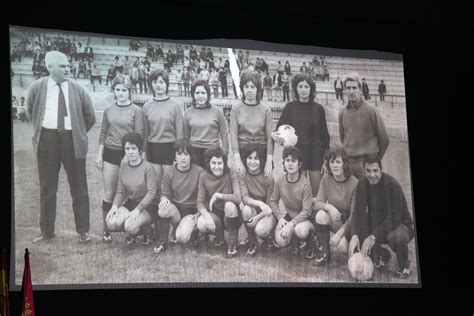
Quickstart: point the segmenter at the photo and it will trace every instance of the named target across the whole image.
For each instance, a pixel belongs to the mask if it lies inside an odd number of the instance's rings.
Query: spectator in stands
[[[218,79],[221,86],[221,91],[223,99],[228,97],[228,89],[227,84],[228,86],[227,79],[227,73],[224,67],[220,67],[219,70],[218,75]]]
[[[319,81],[319,80],[323,80],[323,77],[322,66],[319,65],[315,67],[315,79]]]
[[[244,55],[242,51],[240,50],[239,49],[238,56],[238,60],[240,64],[243,64],[244,62]]]
[[[77,53],[78,55],[77,47],[76,43],[72,43],[70,47],[70,54],[74,61],[77,61],[78,60],[78,56]]]
[[[148,41],[147,48],[146,56],[152,60],[153,62],[156,61],[155,58],[155,50],[152,45]]]
[[[91,83],[91,84],[93,87],[93,91],[96,91],[96,86],[97,80],[101,86],[101,77],[100,72],[98,68],[96,63],[94,63],[92,68],[90,77]]]
[[[370,98],[369,92],[370,90],[365,78],[362,78],[362,92],[365,99],[365,100],[369,100]]]
[[[108,70],[107,72],[106,79],[106,83],[105,85],[107,86],[110,80],[110,83],[115,77],[115,67],[112,63],[112,65],[110,65]]]
[[[207,55],[206,48],[204,47],[202,47],[199,55],[199,58],[204,61],[207,61]]]
[[[262,57],[261,59],[261,64],[262,62],[261,68],[263,73],[267,73],[269,71],[269,67],[265,60]]]
[[[123,69],[121,73],[122,74],[126,76],[130,76],[131,72],[131,64],[128,56],[124,56],[122,59],[122,69]]]
[[[334,82],[334,87],[336,96],[336,100],[341,99],[342,101],[343,95],[343,91],[344,85],[341,79],[340,80],[340,76],[337,76],[336,80]]]
[[[193,149],[193,163],[201,167],[205,168],[204,153],[206,150],[214,145],[222,144],[223,151],[227,154],[229,150],[228,131],[226,119],[221,109],[211,104],[211,93],[209,85],[205,80],[196,80],[191,87],[192,107],[188,108],[184,114],[184,138],[189,141]]]
[[[122,145],[122,140],[125,135],[130,132],[134,132],[143,137],[144,133],[144,123],[143,114],[141,108],[132,102],[132,83],[130,79],[122,74],[114,78],[111,85],[114,92],[114,102],[106,108],[103,114],[100,136],[99,137],[99,148],[96,160],[96,166],[102,173],[104,188],[104,197],[102,203],[103,227],[103,241],[108,243],[113,241],[106,223],[106,217],[111,208],[116,191],[118,182],[120,164],[125,154]]]
[[[215,70],[215,63],[213,58],[211,59],[209,59],[208,64],[208,69],[209,71],[214,70]]]
[[[306,62],[303,62],[301,67],[300,68],[300,72],[303,73],[308,73],[308,67],[306,66]]]
[[[212,89],[214,93],[214,97],[217,98],[218,98],[218,85],[219,81],[218,74],[212,67],[210,70],[209,80],[209,84]]]
[[[386,88],[386,84],[385,86],[384,80],[381,80],[379,85],[378,88],[378,92],[380,96],[380,101],[385,101],[385,95],[387,91]]]
[[[180,61],[182,64],[184,61],[184,51],[181,45],[179,44],[178,43],[176,50],[176,61]]]
[[[184,57],[189,59],[190,57],[190,50],[188,46],[186,44],[184,47],[183,54],[184,52]]]
[[[245,52],[244,62],[246,66],[247,65],[250,63],[250,54],[248,50]]]
[[[85,46],[84,51],[85,57],[89,59],[90,60],[92,60],[94,58],[94,54],[93,49],[90,44],[91,43],[87,43],[86,48]]]
[[[260,73],[261,73],[262,69],[261,68],[262,64],[260,59],[261,58],[257,57],[255,63],[255,71],[256,71]]]
[[[230,114],[230,135],[232,150],[234,154],[234,161],[237,172],[241,175],[245,174],[246,170],[241,158],[244,157],[242,150],[245,146],[254,142],[261,144],[266,155],[262,163],[264,176],[271,176],[273,165],[273,150],[272,129],[273,125],[272,112],[270,108],[260,100],[262,90],[261,77],[259,73],[255,71],[243,71],[240,77],[240,87],[242,94],[242,102],[233,105]]]
[[[283,95],[283,101],[285,102],[289,102],[290,100],[289,92],[290,90],[290,77],[288,73],[284,72],[281,76],[282,87]]]
[[[160,45],[161,44],[158,44],[155,51],[156,60],[155,60],[156,62],[158,57],[164,59],[164,53]]]
[[[113,78],[114,78],[118,75],[123,73],[124,71],[124,66],[120,60],[119,56],[115,56],[114,59],[114,65],[113,63],[114,69]],[[125,59],[128,59],[128,57],[127,55]]]
[[[137,68],[138,70],[138,81],[140,92],[141,95],[143,92],[147,93],[146,77],[145,72],[145,66],[143,62],[141,61],[140,61]]]
[[[289,62],[288,59],[285,63],[284,67],[284,71],[289,77],[291,74],[291,67]]]
[[[315,55],[313,58],[313,63],[314,67],[316,67],[320,65],[320,62],[317,56]]]
[[[143,111],[145,119],[145,137],[144,154],[153,166],[156,173],[158,186],[156,190],[161,191],[161,180],[163,172],[173,164],[175,157],[175,152],[173,148],[176,141],[184,137],[184,132],[183,115],[181,107],[168,96],[170,83],[168,73],[160,69],[156,69],[151,72],[149,79],[150,89],[154,96],[152,100],[143,105]]]
[[[189,53],[189,57],[191,61],[195,61],[198,57],[198,55],[196,50],[192,45]]]
[[[87,69],[86,63],[84,59],[83,57],[79,62],[78,67],[78,79],[82,73],[83,78],[86,78],[87,76],[86,67]]]
[[[389,145],[389,140],[385,126],[381,116],[377,109],[372,105],[365,101],[361,94],[361,85],[357,74],[352,74],[344,80],[345,93],[347,97],[348,101],[347,105],[341,109],[338,116],[340,140],[349,157],[349,164],[352,174],[359,179],[364,178],[363,156],[369,154],[376,154],[381,161]]]
[[[267,100],[272,101],[272,90],[273,82],[271,77],[267,71],[266,74],[263,80],[263,88],[267,95]]]
[[[45,77],[49,75],[48,68],[47,70],[46,64],[44,59],[39,62],[39,68],[41,72],[41,77]]]
[[[283,85],[282,78],[282,72],[278,71],[277,71],[273,77],[273,91],[274,89],[273,96],[277,102],[279,99],[281,102],[282,96],[282,83]]]
[[[12,96],[12,107],[16,107],[15,108],[19,107],[19,101],[16,96]]]
[[[228,74],[230,71],[230,63],[228,59],[226,59],[224,63],[224,68]]]
[[[408,278],[410,273],[410,265],[408,244],[414,236],[413,221],[412,216],[409,211],[403,189],[397,180],[383,171],[381,160],[377,155],[365,155],[364,160],[364,177],[360,179],[356,188],[355,199],[352,215],[351,232],[352,237],[349,244],[349,257],[358,249],[363,255],[371,255],[376,269],[387,265],[392,255],[388,249],[381,247],[382,244],[387,244],[396,254],[398,267],[395,273],[402,278]]]
[[[82,59],[84,55],[83,54],[83,46],[81,42],[78,42],[77,47],[77,56],[78,60],[81,60]]]
[[[183,70],[181,76],[181,80],[183,84],[184,90],[184,96],[189,96],[190,94],[190,86],[191,76],[189,70],[185,67],[183,67]]]
[[[139,73],[137,64],[134,63],[131,68],[131,72],[130,77],[132,84],[132,91],[133,93],[137,93],[138,91],[137,87],[139,80]]]
[[[294,128],[298,137],[298,141],[296,147],[300,150],[303,157],[302,162],[303,171],[307,170],[312,189],[313,196],[317,195],[321,178],[321,171],[323,164],[325,150],[329,149],[330,138],[326,121],[326,114],[323,106],[315,101],[316,91],[316,85],[312,78],[306,73],[300,73],[295,76],[292,82],[292,86],[295,96],[295,100],[287,104],[284,108],[276,127],[275,131],[272,135],[275,142],[282,143],[282,139],[276,134],[276,129],[283,124],[288,124]]]
[[[211,48],[208,47],[207,49],[207,53],[206,56],[208,61],[213,60],[214,56],[213,57],[213,53],[211,49]]]
[[[281,74],[284,72],[284,68],[282,64],[281,65],[281,61],[278,61],[277,66],[277,72]],[[275,80],[274,81],[275,83]]]
[[[209,82],[210,76],[210,75],[209,71],[205,68],[201,69],[201,70],[199,74],[201,80],[205,80],[205,81]]]

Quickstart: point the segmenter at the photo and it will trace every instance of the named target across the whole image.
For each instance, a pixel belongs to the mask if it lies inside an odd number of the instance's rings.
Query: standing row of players
[[[314,101],[316,91],[313,79],[304,73],[294,77],[293,86],[296,99],[285,106],[277,126],[287,124],[294,127],[298,136],[296,147],[286,147],[283,151],[284,174],[274,179],[272,175],[274,142],[283,144],[284,140],[273,130],[271,108],[260,102],[261,82],[258,72],[245,72],[241,74],[240,87],[243,93],[242,101],[232,107],[230,121],[230,146],[233,153],[234,169],[229,169],[227,161],[229,146],[227,123],[221,110],[211,105],[209,85],[204,81],[195,81],[191,87],[192,107],[182,113],[181,107],[168,96],[169,79],[166,71],[156,70],[150,74],[149,82],[154,98],[141,109],[132,103],[130,97],[131,85],[129,78],[121,76],[115,78],[112,85],[117,101],[104,111],[97,164],[103,174],[105,193],[102,205],[104,222],[104,242],[112,242],[110,231],[122,229],[128,232],[127,243],[133,243],[136,234],[144,234],[143,243],[148,244],[154,228],[160,236],[154,249],[156,253],[166,251],[170,226],[174,226],[174,237],[181,242],[198,241],[200,234],[215,234],[215,246],[224,245],[224,229],[228,230],[227,255],[231,257],[237,255],[238,231],[243,222],[249,238],[247,254],[254,255],[259,247],[258,238],[263,239],[262,248],[269,249],[275,246],[282,248],[291,245],[291,252],[296,254],[304,242],[307,246],[306,257],[324,265],[330,260],[330,244],[351,255],[358,248],[364,255],[371,254],[378,267],[388,261],[390,252],[379,245],[386,243],[397,253],[399,274],[409,276],[408,242],[413,236],[412,222],[401,187],[395,179],[382,172],[381,160],[389,144],[384,124],[377,111],[360,96],[360,84],[357,78],[346,78],[344,84],[349,103],[339,114],[342,147],[329,148],[329,136],[324,108]],[[354,119],[357,110],[362,110],[362,118]],[[323,164],[328,172],[321,179]]]

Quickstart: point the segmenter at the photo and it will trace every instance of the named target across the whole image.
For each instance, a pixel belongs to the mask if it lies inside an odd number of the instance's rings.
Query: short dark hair
[[[336,145],[332,147],[325,153],[325,162],[324,162],[329,175],[333,176],[332,172],[329,166],[329,162],[335,159],[340,156],[342,158],[343,164],[343,169],[345,177],[347,178],[351,176],[351,173],[349,165],[348,155],[347,153],[342,146]]]
[[[266,156],[265,158],[266,153],[263,148],[262,144],[256,142],[252,142],[243,146],[242,149],[243,156],[241,157],[247,172],[249,172],[246,160],[253,152],[256,152],[261,164],[261,171],[263,167],[263,161],[264,163]]]
[[[229,169],[227,165],[227,155],[222,148],[218,145],[214,145],[205,150],[204,155],[205,169],[208,173],[212,174],[212,172],[210,168],[210,160],[214,157],[220,158],[222,157],[224,164],[224,174],[229,172]]]
[[[211,94],[209,85],[207,81],[205,80],[197,80],[192,83],[191,88],[192,105],[195,106],[196,104],[195,96],[194,95],[195,91],[198,86],[203,86],[207,93],[206,109],[211,107],[210,98],[211,100]]]
[[[142,136],[138,133],[134,132],[129,132],[125,134],[122,139],[122,148],[124,148],[127,142],[135,145],[138,147],[139,151],[141,151],[143,147],[143,140]]]
[[[381,160],[378,154],[367,154],[363,156],[363,164],[365,167],[365,164],[377,163],[379,167],[381,170],[383,169]]]
[[[300,176],[303,171],[302,169],[303,157],[300,150],[297,147],[293,146],[287,146],[289,147],[285,147],[282,154],[283,162],[282,160],[284,172],[285,171],[286,172],[285,166],[284,165],[284,161],[287,157],[291,156],[295,159],[301,164],[299,168],[299,175],[300,173]]]
[[[193,156],[193,149],[190,143],[187,141],[183,139],[181,139],[176,141],[173,147],[175,151],[175,153],[187,153],[191,156]]]
[[[257,90],[256,96],[257,104],[260,100],[260,98],[262,91],[262,83],[260,74],[256,71],[250,71],[246,70],[248,71],[243,71],[240,77],[240,88],[242,92],[242,101],[245,101],[244,87],[246,83],[250,81],[256,86]]]
[[[358,76],[354,74],[355,75],[351,75],[347,76],[345,80],[344,81],[344,88],[346,88],[346,83],[349,81],[355,81],[357,84],[359,89],[361,88],[361,84],[359,80],[359,77]]]
[[[166,84],[166,94],[168,94],[169,88],[169,76],[167,72],[165,70],[161,69],[156,69],[152,71],[151,72],[148,80],[150,89],[152,92],[154,96],[155,94],[155,92],[153,88],[152,82],[156,80],[158,77],[162,77]]]
[[[313,102],[316,95],[316,84],[313,79],[309,74],[305,73],[300,73],[296,75],[295,75],[292,82],[292,87],[294,92],[295,98],[295,99],[299,100],[299,95],[297,91],[297,87],[300,82],[305,81],[309,84],[310,88],[309,102]]]

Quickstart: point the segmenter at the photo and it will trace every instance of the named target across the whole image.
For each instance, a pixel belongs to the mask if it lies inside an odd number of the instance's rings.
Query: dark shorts
[[[193,145],[193,151],[192,162],[197,165],[204,169],[206,169],[204,158],[204,152],[208,149],[206,148],[194,147]]]
[[[183,218],[188,215],[193,215],[197,213],[198,212],[196,207],[186,207],[178,206],[178,205],[176,206],[180,214],[181,218]]]
[[[322,151],[318,150],[316,150],[310,145],[302,145],[297,144],[296,146],[300,151],[302,155],[303,159],[302,168],[303,171],[307,170],[312,171],[321,171],[322,166],[323,162]]]
[[[156,204],[151,204],[144,210],[148,212],[152,219],[155,218],[156,215],[158,211],[158,208]],[[139,202],[132,200],[127,200],[125,204],[123,206],[129,210],[129,211],[133,211],[137,206],[139,203]]]
[[[156,143],[148,142],[147,155],[147,160],[153,164],[166,165],[172,165],[175,159],[174,142],[168,143]]]
[[[104,161],[114,165],[120,166],[120,164],[124,156],[124,152],[121,148],[121,150],[110,149],[105,146],[104,145],[103,158]]]

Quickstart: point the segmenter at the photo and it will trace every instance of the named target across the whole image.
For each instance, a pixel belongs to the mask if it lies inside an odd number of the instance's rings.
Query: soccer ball
[[[348,261],[348,268],[351,276],[355,279],[359,281],[367,281],[371,279],[373,275],[374,271],[374,266],[372,261],[370,257],[362,255],[359,251],[350,257]]]
[[[279,127],[277,131],[277,135],[282,138],[284,139],[283,147],[295,146],[298,140],[298,136],[296,135],[295,130],[292,126],[285,124]]]
[[[176,230],[176,240],[180,243],[186,243],[190,240],[192,233],[193,232],[195,228],[197,223],[196,216],[192,215],[186,215],[181,221],[178,226]]]

